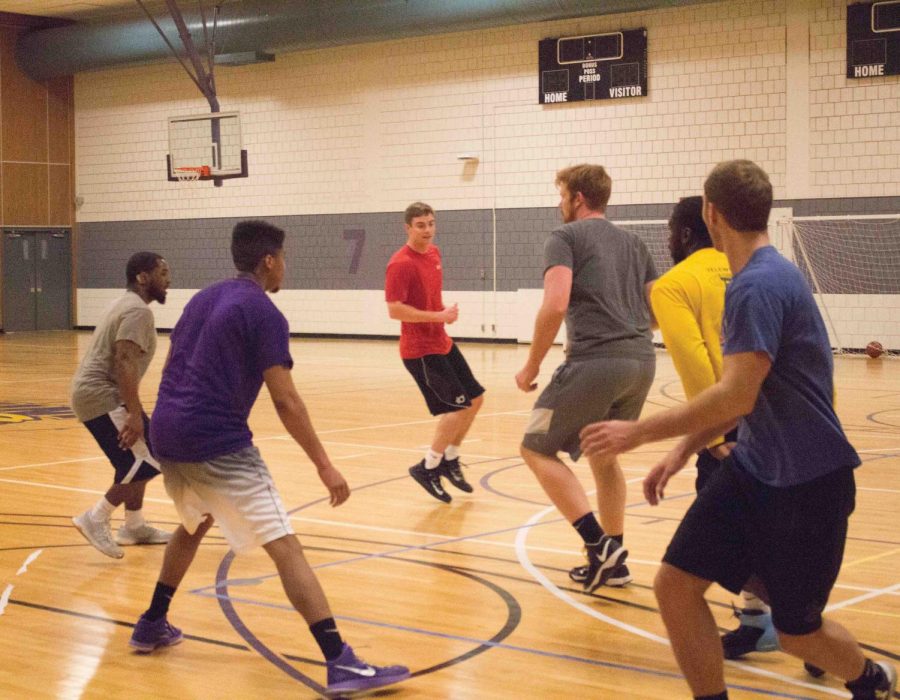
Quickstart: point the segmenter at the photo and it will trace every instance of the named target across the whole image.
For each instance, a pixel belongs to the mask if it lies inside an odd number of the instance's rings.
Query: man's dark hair
[[[564,168],[556,173],[556,186],[565,185],[570,196],[574,197],[576,193],[581,192],[587,205],[591,210],[604,212],[611,195],[612,180],[602,165],[581,164]]]
[[[434,215],[435,213],[432,207],[425,203],[417,201],[409,205],[406,209],[404,215],[405,224],[410,225],[413,219],[416,218],[429,215]]]
[[[263,258],[267,255],[276,255],[283,248],[285,233],[282,229],[262,220],[246,220],[236,224],[232,233],[231,251],[234,264],[237,269],[242,272],[254,272]]]
[[[126,279],[129,286],[137,283],[137,276],[141,273],[152,273],[164,257],[154,252],[142,251],[133,254],[129,259],[126,265]]]
[[[710,235],[702,217],[702,196],[691,196],[680,199],[673,209],[669,222],[669,228],[679,236],[685,230],[690,231],[687,247],[693,250],[709,247],[713,245]]]
[[[707,201],[713,203],[731,227],[737,232],[757,232],[766,230],[773,199],[772,185],[767,175],[758,165],[748,160],[734,160],[718,164],[706,179],[704,186],[704,191]]]

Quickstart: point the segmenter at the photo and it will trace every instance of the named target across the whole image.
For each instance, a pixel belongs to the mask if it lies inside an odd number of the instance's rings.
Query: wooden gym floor
[[[528,349],[511,345],[464,344],[461,348],[487,391],[485,404],[463,449],[475,494],[454,493],[450,506],[431,499],[406,474],[429,441],[433,423],[392,342],[295,340],[295,378],[327,449],[354,489],[350,500],[337,510],[329,507],[310,463],[281,427],[264,389],[250,423],[347,639],[368,662],[409,664],[415,677],[378,696],[404,698],[689,698],[667,643],[650,585],[664,548],[693,496],[693,469],[686,469],[669,487],[669,498],[657,509],[643,503],[639,482],[668,444],[650,444],[622,459],[629,485],[626,533],[634,582],[625,589],[602,588],[589,597],[567,579],[566,570],[582,560],[577,536],[552,507],[518,456],[518,444],[534,396],[518,393],[512,380]],[[84,332],[0,334],[0,698],[315,698],[325,672],[304,621],[291,609],[263,550],[235,559],[215,528],[208,536],[173,603],[170,619],[186,633],[184,644],[147,656],[132,654],[127,645],[133,623],[149,602],[163,553],[160,546],[129,547],[123,560],[108,559],[86,544],[69,519],[93,504],[109,485],[112,471],[96,444],[67,408],[69,381],[90,336]],[[830,602],[831,616],[848,626],[874,657],[900,660],[900,361],[837,358],[838,413],[865,463],[857,473],[859,492],[841,575]],[[847,696],[838,680],[808,678],[800,662],[778,652],[729,663],[726,672],[732,698],[821,698]],[[655,411],[684,399],[669,357],[660,351],[656,379],[645,411]],[[149,485],[144,509],[155,524],[173,529],[177,518],[159,479]],[[146,410],[151,410],[169,340],[164,336],[141,389]],[[721,629],[732,628],[731,595],[714,586],[709,596]],[[562,356],[554,347],[539,380],[544,383]],[[591,489],[586,466],[575,470]]]

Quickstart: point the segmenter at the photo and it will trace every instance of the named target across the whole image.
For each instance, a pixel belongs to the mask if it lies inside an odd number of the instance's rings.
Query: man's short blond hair
[[[583,195],[586,204],[592,210],[604,212],[611,195],[612,180],[602,165],[580,164],[562,169],[556,174],[556,186],[564,185],[571,196],[579,192]]]

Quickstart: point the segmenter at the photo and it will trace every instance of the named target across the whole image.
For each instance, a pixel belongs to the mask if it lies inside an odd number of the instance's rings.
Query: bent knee
[[[691,596],[702,598],[712,582],[695,576],[664,562],[656,574],[653,585],[654,592],[661,605],[669,601],[677,602]]]

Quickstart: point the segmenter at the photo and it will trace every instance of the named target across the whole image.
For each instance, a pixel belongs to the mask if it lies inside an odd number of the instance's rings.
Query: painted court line
[[[359,624],[477,645],[571,662],[606,668],[629,671],[666,678],[681,679],[681,674],[662,670],[605,661],[517,645],[460,635],[345,615],[336,615],[335,619]],[[231,596],[227,594],[192,591],[204,597],[223,599],[247,605],[294,612],[294,608],[287,605]],[[768,696],[784,698],[804,698],[808,697],[733,684],[731,688],[748,691]]]
[[[43,549],[39,549],[29,555],[23,564],[17,572],[17,575],[21,575],[27,572],[27,567],[43,553]]]
[[[528,555],[527,534],[545,515],[555,510],[555,506],[550,506],[532,516],[519,531],[516,538],[517,552],[521,565],[550,593],[568,605],[596,619],[650,641],[668,646],[669,642],[666,638],[608,616],[576,600],[561,590],[533,565]],[[743,671],[796,686],[840,697],[846,697],[846,693],[838,690],[797,680],[781,674],[751,666],[745,662],[726,661],[725,663]]]
[[[3,615],[4,611],[8,604],[9,599],[14,586],[8,583],[2,594],[0,594],[0,615]]]
[[[900,582],[891,586],[882,589],[874,590],[869,592],[826,607],[825,611],[829,612],[854,605],[857,603],[872,599],[887,594],[895,593],[900,590]]]
[[[52,466],[64,464],[69,464],[93,461],[97,461],[106,460],[105,456],[98,456],[96,457],[91,457],[40,463],[35,463],[4,467],[0,467],[0,471],[6,471],[22,469],[34,467]]]
[[[28,481],[11,479],[0,479],[0,483],[6,483],[18,485],[82,493],[93,494],[105,494],[107,490],[89,489]],[[167,498],[163,499],[147,497],[145,495],[144,502],[151,502],[171,505],[172,501]]]

